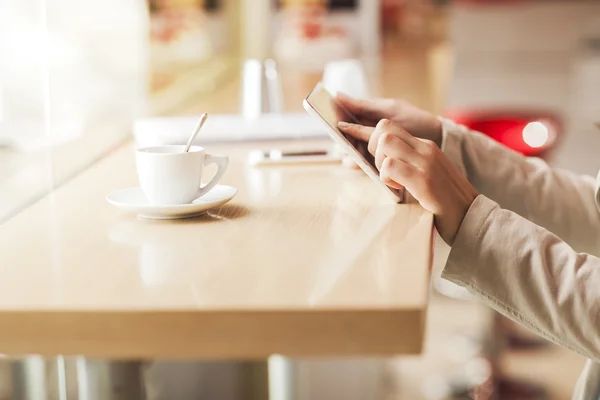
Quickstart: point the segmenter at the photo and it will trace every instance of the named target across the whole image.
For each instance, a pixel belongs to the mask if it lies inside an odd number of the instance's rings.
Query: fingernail
[[[339,121],[338,123],[338,127],[343,128],[347,128],[351,125],[348,123],[343,121]]]

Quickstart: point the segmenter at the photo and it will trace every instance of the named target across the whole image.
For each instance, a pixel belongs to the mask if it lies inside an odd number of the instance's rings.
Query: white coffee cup
[[[228,156],[207,155],[203,147],[193,145],[188,152],[184,152],[185,146],[181,145],[166,145],[143,148],[136,150],[136,162],[138,175],[141,187],[149,203],[159,205],[167,205],[188,204],[210,191],[219,181],[223,175],[228,165]],[[202,187],[201,184],[204,167],[212,163],[216,164],[218,169],[211,181]]]

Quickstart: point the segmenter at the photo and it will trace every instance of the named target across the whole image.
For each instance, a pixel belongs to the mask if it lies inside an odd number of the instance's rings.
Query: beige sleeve
[[[600,255],[600,214],[597,209],[595,199],[595,181],[593,177],[577,175],[564,170],[552,169],[542,160],[535,158],[527,158],[501,145],[482,134],[471,131],[448,120],[442,119],[444,130],[442,149],[463,173],[480,193],[496,202],[503,208],[513,211],[538,225],[542,226],[560,237],[578,251]]]
[[[518,215],[501,207],[481,194],[472,205],[461,225],[442,275],[446,279],[464,287],[506,316],[523,324],[547,339],[581,354],[595,361],[600,362],[600,259],[590,255],[576,252],[555,235]]]

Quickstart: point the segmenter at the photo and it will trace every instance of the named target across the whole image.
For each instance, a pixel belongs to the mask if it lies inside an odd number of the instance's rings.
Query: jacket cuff
[[[467,282],[473,282],[475,277],[475,272],[477,256],[481,251],[481,244],[483,229],[487,220],[492,212],[500,206],[483,195],[479,195],[472,203],[458,231],[455,239],[445,267],[441,274],[443,278],[463,286]]]
[[[442,124],[442,134],[441,149],[465,177],[466,175],[466,170],[462,154],[462,143],[469,131],[465,126],[459,125],[453,121],[439,116],[438,119]]]

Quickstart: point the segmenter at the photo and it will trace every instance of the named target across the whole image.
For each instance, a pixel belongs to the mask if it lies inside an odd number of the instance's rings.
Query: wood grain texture
[[[79,354],[109,357],[146,357],[259,358],[275,353],[294,355],[395,354],[420,352],[428,297],[432,242],[432,216],[416,204],[396,205],[359,171],[337,166],[287,166],[254,168],[247,164],[247,152],[260,144],[236,145],[209,149],[209,153],[228,153],[232,161],[222,183],[236,186],[240,192],[232,202],[199,218],[173,221],[145,221],[109,205],[103,197],[113,190],[137,184],[132,147],[125,146],[0,227],[0,353]],[[304,147],[326,146],[330,143],[289,143],[281,146]]]

